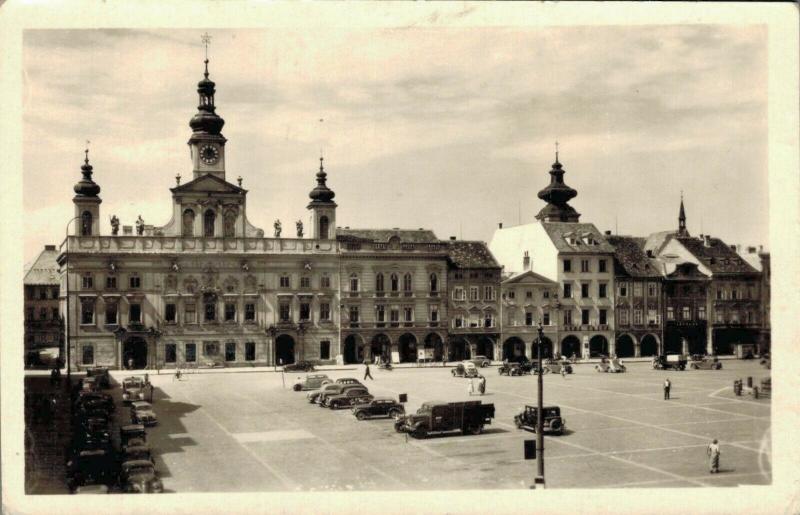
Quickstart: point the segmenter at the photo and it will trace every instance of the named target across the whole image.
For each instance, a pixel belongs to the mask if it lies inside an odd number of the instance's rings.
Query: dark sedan
[[[377,397],[366,403],[360,404],[356,404],[352,409],[354,416],[359,420],[364,420],[375,417],[384,417],[397,418],[405,413],[404,406],[390,397]]]

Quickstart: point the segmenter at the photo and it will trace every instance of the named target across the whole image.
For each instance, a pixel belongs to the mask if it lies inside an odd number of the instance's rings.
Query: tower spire
[[[556,159],[549,173],[551,177],[550,184],[543,189],[538,193],[538,197],[548,203],[536,216],[537,219],[546,222],[578,222],[580,215],[568,202],[578,194],[577,191],[571,188],[564,183],[564,171],[563,166],[559,161],[559,157],[558,142],[555,143],[556,153]]]
[[[688,232],[686,228],[686,216],[684,207],[683,196],[683,192],[681,189],[680,198],[680,204],[679,215],[678,222],[679,220],[678,235],[681,236],[688,236]]]

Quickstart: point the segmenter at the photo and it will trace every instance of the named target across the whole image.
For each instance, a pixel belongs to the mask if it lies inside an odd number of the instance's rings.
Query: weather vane
[[[85,162],[88,163],[88,154],[89,150],[90,140],[86,140],[85,157]]]
[[[208,46],[210,43],[212,38],[207,32],[202,35],[201,36],[201,40],[202,42],[205,46],[205,55],[206,61],[208,58]]]

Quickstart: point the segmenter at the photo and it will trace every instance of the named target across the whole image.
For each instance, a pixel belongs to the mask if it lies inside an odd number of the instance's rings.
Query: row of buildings
[[[568,204],[578,193],[564,183],[564,171],[556,156],[549,185],[538,194],[545,204],[534,223],[497,229],[490,243],[439,238],[429,229],[353,229],[336,225],[336,206],[322,158],[308,205],[307,235],[299,223],[296,237],[283,237],[278,223],[271,237],[246,219],[247,189],[226,179],[224,121],[217,113],[207,59],[204,77],[198,84],[199,109],[189,123],[193,180],[172,188],[172,218],[165,225],[122,226],[112,217],[111,235],[101,233],[100,186],[94,181],[88,151],[75,189],[72,230],[59,249],[48,245],[25,276],[26,351],[63,346],[67,331],[72,365],[146,368],[200,365],[272,365],[303,360],[354,363],[380,356],[395,362],[457,360],[477,354],[499,359],[534,355],[538,324],[543,325],[545,353],[584,357],[603,355],[646,356],[667,352],[727,354],[748,349],[756,353],[769,347],[769,254],[748,249],[745,254],[710,236],[692,237],[686,230],[682,199],[678,229],[639,238],[601,233]]]

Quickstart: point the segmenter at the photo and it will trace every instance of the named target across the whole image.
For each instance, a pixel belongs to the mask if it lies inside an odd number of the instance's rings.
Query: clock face
[[[219,150],[216,146],[212,145],[206,145],[200,148],[200,158],[202,162],[208,165],[212,165],[216,163],[219,158]]]

